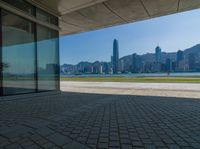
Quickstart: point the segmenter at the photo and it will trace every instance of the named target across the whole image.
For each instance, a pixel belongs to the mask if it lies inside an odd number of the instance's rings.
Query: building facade
[[[58,17],[51,14],[40,8],[38,8],[32,4],[26,1],[22,0],[0,0],[0,61],[1,65],[0,76],[0,96],[9,95],[14,95],[19,94],[40,92],[47,91],[52,91],[59,90],[59,37]]]
[[[133,54],[132,55],[132,72],[135,73],[141,72],[142,68],[142,62],[140,56],[135,53]]]
[[[162,52],[160,47],[158,45],[155,49],[155,57],[156,55],[155,59],[156,57],[156,62],[160,63],[161,61],[161,56]]]
[[[118,42],[115,38],[114,40],[113,45],[113,74],[117,74],[119,70],[119,51]]]
[[[180,50],[178,50],[177,53],[177,63],[178,63],[184,59],[184,52]]]

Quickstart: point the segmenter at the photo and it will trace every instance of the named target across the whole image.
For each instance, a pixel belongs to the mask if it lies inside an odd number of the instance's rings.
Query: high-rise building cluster
[[[140,72],[147,73],[152,72],[150,73],[159,72],[195,72],[200,70],[200,64],[197,60],[197,57],[199,60],[200,56],[199,53],[195,54],[196,53],[186,53],[183,51],[179,50],[175,53],[170,53],[162,52],[161,48],[158,45],[155,49],[155,54],[147,55],[149,54],[143,55],[132,54],[132,68],[133,66],[132,72],[136,72],[136,73]],[[149,60],[147,57],[147,56],[149,56]],[[129,71],[131,70],[126,70]]]
[[[170,72],[195,72],[200,71],[200,45],[197,45],[188,50],[183,50],[185,51],[178,50],[175,54],[175,52],[171,53],[163,52],[161,48],[158,45],[155,49],[155,53],[148,53],[143,55],[139,55],[135,53],[119,58],[119,47],[118,40],[114,39],[113,44],[113,54],[111,58],[110,62],[101,62],[97,61],[93,63],[87,62],[81,62],[76,65],[72,65],[64,64],[61,68],[61,72],[69,74],[108,74],[131,73],[148,73],[165,72],[169,73]],[[196,52],[195,54],[194,50],[195,48]]]

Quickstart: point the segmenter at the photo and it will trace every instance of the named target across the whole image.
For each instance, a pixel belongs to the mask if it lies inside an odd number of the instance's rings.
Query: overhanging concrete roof
[[[200,8],[200,0],[30,0],[39,6],[44,8],[50,12],[60,16],[59,22],[61,28],[60,35],[77,33],[106,27],[121,24],[152,18],[161,16],[193,9]]]

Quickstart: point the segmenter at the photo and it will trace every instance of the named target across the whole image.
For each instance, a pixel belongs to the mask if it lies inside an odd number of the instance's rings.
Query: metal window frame
[[[57,83],[58,87],[57,90],[60,90],[60,49],[59,51],[60,47],[60,43],[59,32],[57,32],[57,38],[58,42],[57,49],[58,47],[57,52],[57,57],[58,63],[57,61],[58,67],[58,78]]]
[[[2,66],[2,10],[0,7],[0,63]],[[3,96],[3,70],[0,70],[0,96]]]
[[[54,25],[46,22],[44,22],[36,18],[36,14],[35,16],[32,16],[23,12],[23,11],[17,8],[13,7],[13,6],[6,3],[0,0],[0,8],[4,9],[12,13],[16,14],[16,15],[24,18],[36,23],[48,28],[58,31],[60,30],[59,26]],[[35,9],[36,9],[36,8],[34,5]]]
[[[34,43],[35,49],[35,79],[36,83],[35,90],[36,94],[38,91],[38,55],[37,40],[37,23],[34,22],[34,41],[35,45]],[[34,12],[35,12],[36,15],[36,7]]]

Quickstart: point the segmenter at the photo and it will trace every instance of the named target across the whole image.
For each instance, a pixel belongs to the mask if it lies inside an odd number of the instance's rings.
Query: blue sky
[[[107,28],[78,34],[64,36],[60,37],[60,63],[76,64],[81,61],[87,61],[92,62],[97,61],[109,61],[112,54],[112,49],[113,39],[116,38],[119,43],[119,53],[120,57],[134,53],[143,54],[149,52],[153,54],[155,47],[159,44],[163,51],[168,52],[173,52],[179,50],[183,50],[199,43],[200,43],[200,9],[196,10],[166,16],[128,24],[117,26]]]

